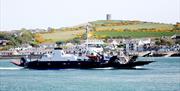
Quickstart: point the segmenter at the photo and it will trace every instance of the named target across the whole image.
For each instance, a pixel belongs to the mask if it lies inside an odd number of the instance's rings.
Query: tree
[[[72,41],[73,43],[80,44],[80,39],[76,37],[76,39],[75,37]]]
[[[21,44],[27,43],[31,43],[34,37],[34,36],[29,30],[21,29],[18,33],[19,35],[14,38]]]
[[[59,46],[65,43],[62,41],[58,41],[55,43]]]
[[[35,36],[35,40],[39,43],[43,43],[45,40],[40,34],[36,34]]]

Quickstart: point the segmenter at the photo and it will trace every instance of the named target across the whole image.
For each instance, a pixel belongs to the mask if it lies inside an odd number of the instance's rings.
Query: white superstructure
[[[88,60],[88,57],[80,55],[78,56],[71,54],[67,54],[61,49],[56,49],[52,51],[53,52],[49,54],[45,54],[41,57],[40,61],[78,61],[76,60],[83,61]]]

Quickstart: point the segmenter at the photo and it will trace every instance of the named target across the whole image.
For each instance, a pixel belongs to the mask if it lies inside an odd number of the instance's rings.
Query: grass
[[[171,24],[155,23],[150,22],[136,21],[137,22],[130,21],[114,20],[107,21],[105,20],[97,20],[99,21],[90,22],[93,24],[97,25],[96,28],[102,30],[114,29],[115,30],[122,30],[127,29],[132,30],[145,29],[143,28],[148,29],[150,29],[155,28],[153,29],[167,30],[171,30],[175,27]],[[111,25],[113,26],[104,26],[101,24],[111,24],[109,25],[113,24]],[[127,23],[124,25],[113,25],[114,24],[124,24],[122,23]]]
[[[112,26],[101,26],[96,28],[98,28],[106,30],[107,29],[112,28],[110,29],[114,29],[117,30],[115,29],[119,30],[117,29],[124,30],[124,29],[135,30],[144,28],[149,29],[155,28],[158,29],[163,29],[170,30],[174,28],[173,25],[159,24],[155,24],[151,23],[153,24],[149,23],[144,23],[146,24],[142,24],[128,25],[116,26],[110,27]]]
[[[175,34],[179,34],[180,36],[180,32],[137,32],[139,31],[135,32],[129,31],[124,32],[112,31],[95,31],[93,34],[96,36],[102,36],[117,37],[128,37],[135,38],[150,37],[158,37],[167,36],[171,36]],[[77,30],[75,31],[57,31],[53,33],[49,33],[41,34],[44,39],[49,40],[52,42],[61,41],[65,41],[73,39],[75,37],[76,37],[77,34],[83,33],[86,31],[84,30]]]
[[[150,37],[156,37],[167,36],[171,36],[175,34],[180,34],[180,32],[128,32],[130,31],[124,32],[110,31],[96,31],[98,32],[94,32],[95,36],[102,36],[117,37],[130,37],[135,38]]]
[[[130,37],[134,38],[149,37],[156,37],[167,36],[171,36],[175,34],[177,33],[175,32],[156,32],[152,32],[148,31],[144,32],[136,31],[137,30],[145,29],[149,30],[147,29],[167,30],[171,30],[175,27],[171,24],[153,23],[152,22],[134,21],[115,20],[105,21],[107,20],[105,20],[100,20],[91,22],[95,27],[96,30],[97,28],[97,31],[94,31],[94,35],[96,36],[100,36],[117,37]],[[41,34],[44,39],[49,40],[52,42],[61,41],[65,41],[73,39],[76,35],[80,34],[85,33],[85,30],[81,29],[81,31],[79,28],[79,30],[75,28],[70,28],[74,31],[67,30],[61,31],[56,31],[53,33],[49,33]],[[133,31],[120,32],[116,31],[111,31],[114,30],[126,30],[124,29],[133,30]],[[100,30],[104,30],[102,31],[98,31],[98,28]],[[180,34],[180,32],[179,32],[176,34]],[[108,25],[109,23],[110,25],[110,26]],[[112,27],[111,25],[112,23]],[[104,24],[106,25],[103,25]],[[118,25],[119,24],[121,25]]]
[[[41,35],[44,39],[49,40],[52,42],[61,41],[66,41],[74,38],[75,37],[77,36],[75,35],[85,32],[85,30],[76,30],[74,31],[57,31],[52,33],[48,33],[42,34]]]

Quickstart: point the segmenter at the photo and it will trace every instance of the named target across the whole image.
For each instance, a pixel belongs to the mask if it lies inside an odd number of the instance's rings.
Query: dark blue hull
[[[16,64],[16,65],[31,69],[65,69],[69,68],[78,69],[85,69],[96,68],[100,68],[111,67],[119,69],[130,68],[132,68],[136,66],[142,66],[150,63],[154,61],[140,61],[130,62],[126,64],[112,63],[103,63],[99,62],[87,61],[30,61],[32,62],[28,62],[20,65]]]

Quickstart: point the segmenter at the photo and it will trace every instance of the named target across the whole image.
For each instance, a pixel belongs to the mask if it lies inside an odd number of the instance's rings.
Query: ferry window
[[[100,48],[101,48],[101,45],[98,45],[95,47]]]
[[[88,44],[88,47],[95,47],[100,48],[102,46],[99,44]]]
[[[88,44],[88,47],[94,47],[96,46],[92,44]]]

